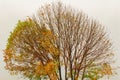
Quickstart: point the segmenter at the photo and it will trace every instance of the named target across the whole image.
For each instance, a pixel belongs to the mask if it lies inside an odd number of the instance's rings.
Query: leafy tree
[[[73,80],[77,80],[81,79],[82,80],[86,78],[93,80],[96,80],[100,78],[105,75],[112,75],[112,71],[110,66],[111,50],[111,43],[104,29],[104,26],[91,19],[81,12],[73,9],[69,7],[63,5],[59,2],[55,4],[49,4],[45,6],[42,6],[37,13],[31,18],[26,19],[28,20],[23,21],[19,21],[16,27],[9,37],[8,42],[6,48],[4,52],[4,60],[6,63],[6,69],[8,69],[13,74],[21,73],[22,74],[26,77],[30,78],[30,79],[34,78],[41,79],[43,78],[53,80],[69,80],[69,79]]]
[[[51,31],[44,27],[38,27],[35,23],[35,22],[30,19],[29,20],[23,21],[24,22],[19,21],[16,28],[14,30],[11,34],[8,40],[8,43],[5,52],[4,60],[6,63],[6,69],[9,69],[13,75],[14,74],[21,72],[25,76],[30,78],[35,77],[41,76],[42,75],[46,75],[48,74],[50,76],[53,74],[51,73],[55,74],[56,62],[56,58],[59,54],[58,55],[58,50],[55,46],[54,43],[55,37],[52,33]],[[43,70],[40,70],[41,69]]]

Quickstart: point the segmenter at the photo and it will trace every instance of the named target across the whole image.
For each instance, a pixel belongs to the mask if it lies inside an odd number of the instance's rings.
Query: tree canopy
[[[68,6],[63,5],[63,4],[59,2],[55,4],[48,4],[44,6],[42,6],[34,16],[27,19],[23,21],[18,21],[18,23],[16,27],[11,34],[8,39],[8,42],[6,48],[4,52],[4,60],[6,64],[6,69],[8,69],[12,74],[16,74],[18,73],[22,74],[26,77],[31,78],[29,79],[36,78],[40,78],[38,79],[44,78],[52,80],[77,80],[81,79],[82,80],[86,78],[92,80],[96,80],[104,76],[105,75],[112,75],[112,72],[110,64],[110,59],[112,54],[111,49],[111,44],[110,40],[106,34],[106,33],[103,26],[99,23],[92,19],[91,19],[82,12],[74,9]]]

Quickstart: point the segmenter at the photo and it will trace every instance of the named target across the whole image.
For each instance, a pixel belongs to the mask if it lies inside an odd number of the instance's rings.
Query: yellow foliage
[[[9,61],[12,57],[13,55],[11,50],[7,49],[5,50],[4,51],[5,55],[4,56],[4,60],[5,62]]]
[[[45,70],[45,71],[47,74],[51,74],[55,72],[56,66],[56,64],[52,61],[51,61],[44,66]]]
[[[38,62],[36,68],[35,67],[35,72],[36,76],[39,76],[47,74],[45,73],[43,64],[40,62]]]
[[[110,65],[106,63],[104,63],[103,66],[102,74],[105,75],[112,75],[113,73],[112,74],[112,69]]]
[[[78,80],[78,77],[76,77],[75,80]]]
[[[44,65],[40,62],[37,62],[37,67],[36,65],[35,72],[36,76],[39,76],[48,74],[48,75],[52,74],[53,75],[54,74],[56,69],[56,65],[55,62],[51,61],[49,62]]]

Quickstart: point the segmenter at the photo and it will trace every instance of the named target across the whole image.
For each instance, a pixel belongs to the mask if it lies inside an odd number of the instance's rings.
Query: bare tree
[[[110,54],[111,48],[111,44],[109,39],[104,30],[104,26],[103,26],[94,20],[91,19],[82,12],[73,9],[69,6],[65,6],[58,2],[57,4],[47,5],[40,8],[38,12],[35,16],[34,19],[39,25],[44,24],[44,26],[49,28],[53,33],[53,34],[57,35],[58,38],[57,39],[56,44],[58,48],[60,53],[59,58],[59,72],[60,80],[62,80],[62,78],[61,74],[63,74],[63,72],[61,73],[62,66],[62,62],[64,65],[65,73],[65,80],[68,80],[69,76],[68,77],[67,73],[70,73],[70,76],[71,80],[74,80],[81,76],[81,80],[83,80],[84,76],[84,75],[87,71],[87,68],[92,67],[93,67],[93,64],[100,65],[103,63],[108,63],[109,61],[107,57],[109,57],[106,55]]]

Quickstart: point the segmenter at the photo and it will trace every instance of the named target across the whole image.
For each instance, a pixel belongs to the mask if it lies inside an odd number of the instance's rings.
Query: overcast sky
[[[37,11],[40,6],[46,3],[48,3],[57,1],[59,0],[0,0],[0,80],[23,80],[23,78],[21,79],[20,77],[16,76],[11,76],[4,68],[5,65],[3,61],[3,54],[2,50],[6,49],[5,48],[6,42],[8,37],[10,33],[14,28],[18,20],[27,18],[27,16],[31,16]],[[83,11],[84,13],[88,14],[88,16],[93,18],[100,22],[102,24],[106,26],[106,29],[112,40],[113,44],[113,48],[115,55],[115,57],[114,57],[116,61],[115,65],[118,66],[120,65],[120,41],[119,43],[120,39],[120,0],[61,0],[61,2],[62,2],[69,5],[69,4],[73,7]],[[118,69],[117,72],[118,74],[111,78],[109,79],[112,80],[120,80],[119,75],[120,77],[120,69]],[[26,78],[25,80],[27,80]]]

